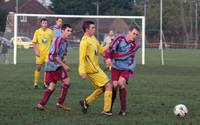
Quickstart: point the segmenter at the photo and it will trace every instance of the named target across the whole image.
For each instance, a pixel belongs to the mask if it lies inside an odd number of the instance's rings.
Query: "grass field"
[[[200,108],[199,110],[200,102],[200,57],[200,50],[184,49],[168,49],[164,50],[165,54],[165,66],[160,65],[160,55],[157,49],[146,50],[146,65],[142,65],[138,64],[136,70],[135,76],[131,78],[128,87],[127,103],[128,114],[125,118],[118,115],[119,109],[119,97],[114,106],[113,113],[114,113],[112,117],[106,117],[101,115],[103,104],[103,95],[91,106],[90,105],[89,113],[85,115],[82,114],[79,104],[79,100],[83,98],[92,92],[92,87],[87,80],[80,80],[78,73],[78,50],[74,48],[69,50],[69,54],[68,58],[71,69],[71,87],[66,102],[72,109],[72,111],[68,113],[62,112],[56,109],[55,105],[58,95],[60,85],[59,83],[56,90],[50,99],[47,105],[49,109],[49,113],[36,111],[33,107],[37,104],[44,90],[33,91],[33,82],[34,58],[33,54],[31,50],[18,49],[18,64],[16,65],[9,64],[9,65],[0,64],[0,125],[77,125],[200,125]],[[178,118],[173,115],[173,107],[180,103],[185,104],[189,110],[189,114],[184,118]]]

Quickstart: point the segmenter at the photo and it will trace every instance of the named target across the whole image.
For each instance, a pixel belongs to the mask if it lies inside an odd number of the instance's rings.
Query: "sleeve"
[[[51,44],[49,52],[49,60],[52,61],[53,61],[54,58],[58,56],[58,46],[59,42],[58,44],[59,40],[57,39],[55,39]]]
[[[33,37],[32,42],[33,43],[38,43],[38,31],[36,30]]]
[[[86,73],[85,66],[85,60],[87,48],[87,41],[83,40],[82,39],[80,43],[79,54],[79,73],[80,75]]]
[[[103,54],[106,50],[108,47],[107,43],[105,46],[101,46],[99,43],[100,42],[97,42],[97,46],[99,51],[99,53]]]

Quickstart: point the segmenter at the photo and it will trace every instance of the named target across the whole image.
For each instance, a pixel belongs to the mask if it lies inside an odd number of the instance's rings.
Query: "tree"
[[[4,32],[5,31],[6,21],[8,13],[4,11],[0,10],[0,32]]]
[[[94,9],[95,10],[96,10],[94,5],[92,4],[92,0],[84,0],[84,2],[79,0],[52,0],[52,4],[53,8],[52,9],[55,13],[59,14],[80,15],[85,15],[83,14],[89,13],[90,15],[94,15],[95,13]]]
[[[52,0],[52,9],[55,13],[60,14],[78,15],[83,15],[87,14],[92,15],[96,15],[97,13],[96,4],[97,0],[85,0],[84,2],[79,0]],[[134,14],[139,12],[137,11],[133,11],[133,4],[129,1],[131,0],[98,0],[99,6],[99,15],[136,15]],[[139,9],[134,9],[137,10]]]
[[[193,28],[194,22],[193,18],[194,14],[194,8],[191,2],[191,1],[184,2],[183,0],[163,0],[163,31],[166,36],[168,40],[168,42],[173,42],[173,41],[185,44],[191,41],[191,39],[194,39],[193,30],[195,29]],[[152,0],[148,2],[147,7],[147,15],[146,20],[147,26],[146,24],[147,30],[148,32],[149,28],[151,30],[150,32],[151,36],[149,34],[149,37],[153,36],[156,36],[157,40],[159,40],[159,31],[160,25],[159,27],[160,21],[160,0]]]

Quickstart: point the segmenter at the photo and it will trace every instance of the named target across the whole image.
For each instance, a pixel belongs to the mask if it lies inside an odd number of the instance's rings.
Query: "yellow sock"
[[[39,80],[40,72],[36,70],[34,72],[34,85],[37,85]]]
[[[104,92],[104,110],[103,108],[104,112],[109,112],[111,110],[112,96],[112,91],[108,90]]]
[[[86,98],[87,104],[90,104],[96,100],[98,96],[102,94],[103,92],[104,91],[100,88],[97,88],[95,91]]]

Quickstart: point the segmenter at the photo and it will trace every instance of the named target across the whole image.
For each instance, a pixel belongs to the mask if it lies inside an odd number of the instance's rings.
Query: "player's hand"
[[[66,70],[68,73],[70,70],[69,66],[65,65],[63,66],[64,70]]]
[[[82,74],[79,76],[83,79],[86,79],[87,78],[87,74],[85,73],[83,74]]]
[[[112,67],[112,60],[109,58],[105,60],[106,66],[107,67]]]

